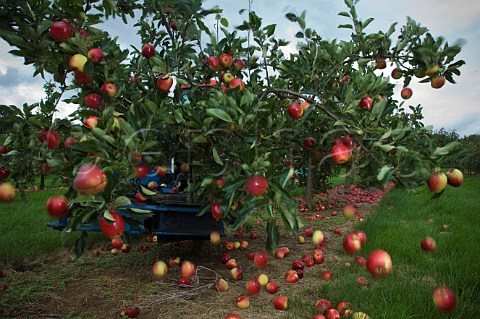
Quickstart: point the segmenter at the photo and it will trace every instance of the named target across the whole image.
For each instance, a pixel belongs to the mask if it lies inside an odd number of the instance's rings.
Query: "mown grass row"
[[[369,252],[375,249],[383,249],[391,255],[393,262],[393,271],[389,277],[382,279],[373,279],[365,269],[354,264],[352,255],[348,260],[352,265],[346,268],[344,260],[332,266],[336,279],[331,282],[325,282],[317,289],[313,291],[295,292],[291,297],[292,312],[287,318],[313,318],[312,304],[308,296],[327,299],[335,303],[345,299],[358,311],[364,311],[374,319],[389,318],[451,318],[480,318],[480,244],[480,178],[467,178],[463,186],[459,188],[448,187],[440,198],[432,199],[432,194],[424,187],[415,192],[393,189],[383,200],[379,208],[357,227],[367,233],[367,241],[360,255],[367,257]],[[456,296],[457,306],[454,312],[446,314],[439,312],[434,306],[432,299],[432,291],[439,285],[445,285],[452,289]],[[436,239],[437,249],[435,253],[426,253],[420,249],[420,242],[426,235]],[[361,276],[367,277],[369,283],[367,289],[356,286],[356,279]],[[321,272],[318,272],[316,280],[321,281]],[[347,256],[340,249],[339,256]]]

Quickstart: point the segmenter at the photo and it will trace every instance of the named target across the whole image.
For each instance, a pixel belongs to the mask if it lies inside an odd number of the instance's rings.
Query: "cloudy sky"
[[[461,68],[462,76],[458,78],[455,85],[448,83],[440,90],[433,90],[428,84],[418,85],[414,79],[411,86],[414,92],[408,103],[415,105],[421,104],[424,108],[424,124],[432,124],[436,130],[442,127],[450,130],[455,129],[462,135],[480,134],[480,90],[477,86],[480,81],[480,0],[403,0],[399,1],[377,0],[361,0],[357,6],[357,11],[362,20],[372,17],[376,19],[367,30],[371,32],[382,30],[386,31],[393,22],[398,21],[400,26],[405,23],[407,15],[430,29],[433,36],[443,36],[452,44],[459,40],[464,42],[460,58],[466,61],[466,65]],[[347,22],[346,18],[336,15],[341,11],[347,11],[342,0],[298,0],[294,2],[287,0],[252,0],[251,7],[263,20],[264,25],[277,24],[277,36],[290,40],[295,40],[294,35],[298,30],[296,25],[286,20],[285,13],[290,12],[300,14],[303,10],[307,11],[307,25],[313,28],[326,39],[348,39],[350,30],[336,29],[338,25]],[[20,106],[24,103],[34,103],[44,97],[41,78],[32,78],[33,71],[31,67],[23,65],[23,60],[7,53],[10,47],[0,39],[0,104],[13,104]],[[215,0],[204,0],[204,7],[208,8],[217,5],[224,9],[224,15],[229,21],[231,26],[238,25],[246,17],[238,15],[240,10],[248,7],[248,0],[227,1]],[[112,34],[119,35],[121,44],[126,48],[131,44],[140,46],[140,40],[136,34],[121,23],[110,22],[104,27]],[[73,111],[74,106],[63,104],[59,106],[59,116],[64,116]],[[294,43],[287,49],[294,50]],[[214,20],[207,23],[213,27]]]

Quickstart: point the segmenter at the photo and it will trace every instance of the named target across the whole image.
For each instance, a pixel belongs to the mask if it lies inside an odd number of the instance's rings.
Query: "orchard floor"
[[[284,277],[293,260],[302,259],[303,254],[312,254],[314,246],[308,237],[303,245],[299,243],[297,237],[282,231],[280,245],[288,247],[291,253],[283,259],[276,259],[271,253],[267,266],[258,270],[247,256],[248,252],[265,250],[265,226],[249,220],[242,240],[230,233],[222,242],[246,240],[250,243],[248,249],[231,251],[230,255],[238,261],[243,270],[243,279],[235,282],[219,258],[224,251],[223,247],[212,247],[209,242],[184,242],[162,245],[150,244],[153,249],[144,253],[137,251],[136,246],[149,244],[143,238],[134,240],[131,253],[114,256],[108,251],[102,251],[99,257],[93,255],[94,248],[99,248],[107,242],[95,243],[87,249],[81,260],[72,263],[72,251],[64,249],[59,253],[20,263],[8,265],[4,268],[5,278],[0,279],[8,285],[7,289],[0,293],[0,317],[27,318],[120,318],[120,312],[126,305],[137,305],[141,310],[140,318],[225,318],[228,313],[237,313],[243,318],[313,318],[315,301],[323,297],[320,288],[326,284],[321,279],[321,271],[329,269],[334,275],[340,268],[359,267],[353,263],[354,257],[344,253],[342,246],[343,235],[351,231],[360,222],[356,219],[346,220],[339,209],[329,209],[327,204],[327,209],[321,212],[326,217],[319,219],[303,218],[305,224],[298,235],[303,235],[306,228],[311,227],[322,230],[326,238],[324,249],[325,262],[304,270],[304,278],[295,284],[286,283]],[[246,294],[245,282],[261,273],[267,274],[270,281],[276,281],[280,288],[276,295],[287,295],[290,300],[296,300],[287,311],[276,311],[273,306],[274,297],[262,288],[260,293],[250,297],[250,307],[244,311],[235,306],[235,298]],[[192,288],[179,288],[177,282],[180,272],[180,268],[170,268],[167,277],[162,280],[154,280],[151,273],[151,266],[157,260],[166,260],[176,256],[194,262],[199,268]],[[217,277],[225,278],[229,284],[229,291],[222,293],[213,290],[213,285]],[[374,207],[375,203],[359,203],[359,210],[366,220]],[[330,198],[343,195],[341,189],[328,194]],[[253,231],[260,236],[256,239],[249,239]],[[341,229],[341,234],[333,234],[336,227]],[[335,290],[335,280],[328,286]],[[301,216],[313,215],[301,211]],[[335,210],[339,213],[332,217]],[[302,305],[309,305],[306,310]]]

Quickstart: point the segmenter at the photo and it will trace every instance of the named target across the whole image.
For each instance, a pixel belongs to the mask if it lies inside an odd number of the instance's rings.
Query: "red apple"
[[[436,193],[441,193],[445,188],[447,184],[448,180],[446,174],[440,171],[439,172],[435,172],[431,174],[430,178],[427,181],[427,185],[431,192]]]
[[[220,68],[220,62],[218,58],[214,56],[210,56],[207,60],[207,63],[210,70],[214,71],[218,71]]]
[[[238,87],[239,88],[239,92],[243,91],[245,87],[245,84],[241,78],[234,78],[234,79],[230,81],[229,86],[230,89],[234,89]]]
[[[288,305],[288,300],[286,296],[278,296],[274,298],[274,305],[275,309],[279,310],[283,310],[287,309]]]
[[[268,260],[268,256],[267,252],[256,252],[254,256],[254,263],[257,268],[264,268],[267,264]]]
[[[332,308],[332,306],[331,302],[325,299],[320,299],[316,301],[315,307],[318,313],[323,314],[327,311],[327,310]]]
[[[104,234],[106,237],[111,238],[120,237],[124,232],[125,225],[124,222],[122,215],[116,212],[110,212],[110,214],[114,220],[114,221],[105,218],[105,216],[102,216],[99,221],[99,225],[101,230]]]
[[[229,250],[227,251],[231,251],[235,250],[235,246],[234,242],[230,241],[226,242],[224,244],[225,249]]]
[[[275,252],[275,258],[279,259],[283,259],[285,256],[283,250],[279,249],[278,248]]]
[[[52,149],[57,149],[61,142],[61,138],[57,131],[52,131],[52,130],[47,132],[46,132],[44,136],[46,144],[47,144],[47,148]]]
[[[125,316],[129,318],[137,318],[140,313],[140,309],[136,306],[129,306],[125,311]]]
[[[246,284],[246,288],[248,295],[255,295],[259,293],[260,291],[261,286],[257,278],[251,278]]]
[[[110,244],[112,248],[120,249],[124,243],[121,237],[116,237],[111,239],[111,244]]]
[[[344,237],[343,244],[343,246],[346,252],[350,254],[356,253],[360,251],[361,249],[361,244],[360,240],[357,235],[353,234],[355,233],[350,233]]]
[[[134,169],[136,173],[136,178],[141,179],[147,176],[150,171],[150,167],[147,164],[143,163],[138,165],[134,168]]]
[[[237,314],[231,314],[227,315],[225,319],[241,319],[241,317]]]
[[[96,116],[89,116],[89,117],[85,119],[84,124],[87,128],[92,129],[96,127],[98,123],[98,117]]]
[[[233,63],[233,59],[231,55],[227,53],[224,53],[226,54],[222,54],[219,58],[219,61],[222,66],[226,68],[230,67]]]
[[[305,148],[308,150],[310,150],[314,147],[316,142],[314,138],[312,137],[307,137],[304,141]]]
[[[234,64],[235,69],[239,71],[245,68],[245,62],[241,59],[235,59]]]
[[[303,116],[303,108],[297,103],[292,103],[288,108],[288,110],[287,110],[289,114],[292,118],[299,118]]]
[[[355,145],[355,143],[352,137],[348,135],[347,135],[342,139],[342,143],[349,149],[353,149]]]
[[[285,257],[289,255],[290,251],[288,247],[284,246],[285,247],[281,247],[280,250],[282,250],[284,254]]]
[[[215,283],[215,289],[219,292],[226,292],[228,290],[229,286],[227,281],[222,278],[219,278]]]
[[[167,275],[168,269],[168,268],[165,262],[161,261],[158,261],[153,264],[152,271],[154,278],[157,279],[163,278]]]
[[[225,178],[221,177],[216,180],[216,185],[217,183],[218,188],[223,188],[223,186],[224,186],[226,182]]]
[[[10,170],[6,169],[0,169],[0,181],[5,180],[9,177],[10,173]]]
[[[355,263],[358,265],[364,267],[362,266],[366,266],[366,260],[361,256],[356,256],[355,259]]]
[[[373,100],[372,98],[368,96],[363,96],[365,97],[362,97],[359,104],[360,108],[362,108],[370,110],[373,108]]]
[[[115,84],[108,82],[106,83],[104,83],[101,87],[101,93],[110,97],[114,97],[117,93],[117,89]]]
[[[268,187],[268,183],[265,177],[260,175],[254,175],[249,177],[247,187],[248,194],[249,193],[255,196],[259,196],[265,193]]]
[[[226,265],[225,263],[227,269],[230,270],[234,268],[238,267],[238,263],[235,258],[233,258],[229,259],[226,263]]]
[[[158,79],[157,82],[157,88],[162,91],[167,92],[169,91],[173,84],[173,78],[168,74],[161,74]]]
[[[126,243],[124,243],[120,248],[121,252],[124,253],[129,253],[131,249],[131,245]]]
[[[0,202],[11,202],[15,199],[16,193],[16,191],[14,187],[9,183],[4,182],[6,183],[0,183]]]
[[[445,312],[450,312],[454,310],[456,306],[456,300],[452,290],[446,287],[438,287],[436,288],[435,288],[432,294],[433,301],[437,309],[438,309]]]
[[[328,270],[326,270],[322,272],[322,279],[326,281],[330,281],[333,280],[333,274]]]
[[[348,161],[350,158],[352,154],[352,150],[350,149],[342,143],[341,144],[337,144],[332,147],[330,153],[332,161],[336,164],[342,164]]]
[[[155,54],[155,50],[154,46],[150,43],[147,43],[143,45],[142,50],[142,55],[146,58],[148,59],[154,56]]]
[[[191,262],[187,260],[184,260],[181,266],[181,270],[182,276],[190,278],[195,274],[196,269],[195,265]]]
[[[231,255],[229,253],[225,252],[220,256],[220,259],[221,263],[226,264],[226,263],[230,258],[231,260]]]
[[[95,109],[100,105],[101,101],[101,97],[99,94],[95,93],[91,93],[87,95],[85,99],[85,104],[86,102],[87,107]]]
[[[83,85],[91,83],[92,81],[91,77],[85,72],[74,71],[74,75],[75,83],[78,85]]]
[[[326,319],[340,319],[340,314],[338,310],[334,309],[328,309],[325,313],[325,315]]]
[[[277,283],[273,281],[272,281],[268,283],[267,284],[265,287],[266,291],[270,293],[270,294],[274,294],[278,291],[278,287],[279,288]]]
[[[50,34],[51,38],[58,42],[65,42],[72,37],[73,33],[73,28],[72,24],[68,21],[55,21],[50,28]]]
[[[373,277],[384,277],[388,275],[392,270],[392,261],[390,255],[386,252],[382,250],[373,250],[367,258],[367,263],[366,265],[367,269]]]
[[[445,78],[443,77],[435,77],[431,79],[431,87],[437,89],[438,89],[444,86],[445,82]]]
[[[301,269],[302,270],[304,269],[304,265],[302,261],[298,260],[294,260],[292,263],[292,269],[295,270]]]
[[[87,195],[91,195],[96,194],[103,191],[107,183],[107,177],[101,168],[94,164],[83,164],[77,172],[74,181],[73,186],[80,194]]]
[[[232,279],[237,280],[241,280],[243,277],[243,270],[239,267],[237,267],[230,270],[230,274],[232,278]]]
[[[155,165],[154,168],[154,170],[157,175],[157,176],[162,177],[166,175],[167,173],[167,168],[164,166]]]
[[[401,97],[406,100],[410,98],[411,98],[412,94],[413,94],[413,92],[411,88],[403,88],[401,91]]]
[[[299,280],[298,272],[292,269],[293,270],[289,270],[286,274],[286,282],[291,283],[297,283]]]
[[[400,79],[403,75],[403,73],[401,69],[397,67],[396,68],[392,70],[391,75],[392,78],[395,79]]]
[[[313,228],[311,227],[310,227],[306,229],[305,232],[305,236],[308,237],[312,237],[314,232]]]
[[[336,308],[342,317],[343,316],[344,316],[346,311],[349,310],[350,304],[346,301],[342,301],[338,303]]]
[[[436,242],[433,238],[429,237],[426,237],[422,239],[421,244],[421,249],[425,251],[432,252],[434,252],[436,249]]]
[[[357,235],[357,236],[360,241],[361,245],[365,245],[364,244],[366,241],[366,234],[360,230],[358,230],[358,229],[354,231],[354,234]]]
[[[218,221],[219,220],[222,218],[222,212],[220,203],[214,203],[216,204],[212,204],[211,210],[211,214],[214,220]]]
[[[53,196],[48,199],[46,204],[46,208],[49,215],[56,218],[61,218],[65,216],[68,212],[68,200],[65,196],[61,195],[57,195],[59,196]]]
[[[460,170],[452,168],[450,168],[446,175],[447,175],[447,181],[448,185],[455,187],[458,187],[462,185],[463,181],[463,174]]]
[[[175,267],[180,266],[181,262],[181,258],[179,257],[171,257],[168,261],[168,265],[171,267]],[[153,238],[152,239],[153,241]]]
[[[385,69],[386,67],[386,62],[385,58],[378,58],[376,62],[376,69]]]
[[[241,309],[245,309],[249,308],[250,304],[248,297],[244,296],[240,296],[236,298],[236,306]]]
[[[178,286],[183,287],[190,286],[191,284],[191,279],[188,277],[180,276],[177,282]]]
[[[7,148],[5,146],[1,145],[0,146],[0,155],[7,154],[8,152]],[[43,134],[42,135],[43,137]]]
[[[87,56],[93,63],[98,63],[102,61],[104,57],[104,55],[103,51],[99,48],[93,48],[88,51]]]
[[[319,249],[315,249],[313,252],[313,260],[315,264],[320,264],[324,262],[324,255],[323,250]]]

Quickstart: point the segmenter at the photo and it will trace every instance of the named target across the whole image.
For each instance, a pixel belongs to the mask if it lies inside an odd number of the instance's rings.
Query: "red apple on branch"
[[[336,164],[342,164],[348,162],[352,154],[352,150],[350,149],[342,143],[341,144],[337,144],[332,147],[330,152],[332,161]]]
[[[445,188],[447,184],[448,180],[446,174],[440,171],[439,172],[435,172],[431,174],[430,178],[427,181],[427,185],[431,192],[436,193],[441,193]]]
[[[213,56],[211,56],[207,59],[207,63],[210,70],[214,71],[218,71],[220,68],[220,61],[217,57]]]
[[[55,218],[61,218],[65,216],[68,212],[68,200],[65,196],[61,195],[56,195],[58,196],[53,196],[48,199],[46,205],[46,209],[49,215]]]
[[[58,42],[65,42],[73,36],[73,28],[72,24],[68,21],[55,21],[50,28],[50,34],[51,38]]]
[[[372,98],[368,96],[363,96],[365,97],[362,97],[359,104],[360,108],[362,108],[370,110],[373,108],[373,100]]]
[[[147,43],[143,45],[142,50],[142,55],[146,58],[148,59],[154,56],[155,54],[155,50],[154,46],[150,43]]]
[[[265,193],[268,187],[268,183],[265,177],[261,175],[254,175],[249,177],[247,187],[248,194],[249,193],[255,196],[259,196]]]
[[[115,220],[113,221],[112,221],[102,216],[99,221],[99,225],[102,232],[106,237],[110,238],[114,238],[119,237],[124,233],[125,225],[122,215],[116,212],[110,212],[111,217]]]
[[[103,51],[99,48],[93,48],[89,50],[87,54],[88,59],[89,59],[94,63],[98,63],[102,61],[104,57],[104,55]]]
[[[104,83],[101,87],[101,93],[110,97],[114,97],[116,95],[117,91],[116,85],[114,83],[108,82],[106,83]]]
[[[226,54],[222,54],[219,58],[219,61],[222,66],[226,68],[230,67],[233,63],[233,59],[231,55],[227,53],[224,53]]]
[[[303,109],[300,104],[296,103],[292,103],[288,108],[287,110],[289,114],[292,118],[299,118],[303,116]]]
[[[85,164],[80,167],[77,173],[74,180],[73,187],[81,194],[87,195],[91,195],[96,194],[102,191],[105,187],[107,183],[107,177],[101,168],[94,164]]]
[[[88,60],[88,58],[82,54],[76,54],[72,56],[69,61],[69,65],[72,70],[80,72],[84,72],[84,67]]]
[[[410,98],[411,98],[411,97],[413,93],[412,89],[407,87],[408,88],[403,88],[401,91],[401,97],[406,100]]]
[[[97,109],[101,102],[101,97],[99,94],[95,93],[91,93],[87,95],[85,99],[85,102],[88,108]]]
[[[450,168],[446,175],[447,175],[447,181],[448,185],[455,187],[458,187],[462,185],[463,181],[463,174],[460,170],[452,168]]]

